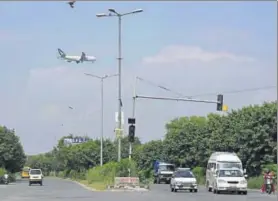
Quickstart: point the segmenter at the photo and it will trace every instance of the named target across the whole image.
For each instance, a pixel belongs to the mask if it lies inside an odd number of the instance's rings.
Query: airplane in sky
[[[87,56],[83,51],[81,55],[82,56],[72,56],[66,55],[66,53],[59,48],[58,47],[58,52],[60,56],[59,58],[67,61],[68,62],[76,62],[78,65],[81,61],[81,63],[86,62],[93,62],[93,64],[96,60],[97,59],[93,56]]]

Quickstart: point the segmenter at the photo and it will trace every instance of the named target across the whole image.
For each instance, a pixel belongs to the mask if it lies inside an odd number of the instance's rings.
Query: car
[[[198,186],[196,178],[192,172],[193,171],[187,170],[189,169],[184,170],[180,170],[182,169],[175,171],[171,179],[170,186],[170,188],[172,192],[176,192],[179,190],[188,190],[191,192],[198,192]]]
[[[237,168],[224,168],[226,169],[221,169],[217,170],[214,176],[213,187],[212,189],[214,194],[219,194],[222,192],[236,192],[239,194],[243,193],[241,194],[247,195],[247,179],[246,181],[247,175],[243,175],[243,173],[241,169]]]
[[[29,186],[31,186],[33,184],[40,184],[42,187],[43,183],[43,177],[44,177],[42,173],[42,170],[40,169],[30,169],[29,174]]]

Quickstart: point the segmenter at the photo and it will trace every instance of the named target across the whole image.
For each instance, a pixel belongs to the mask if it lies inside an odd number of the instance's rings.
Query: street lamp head
[[[100,13],[95,15],[98,17],[104,17],[108,16],[108,15],[104,13]]]
[[[108,9],[109,12],[116,13],[115,9],[110,9],[112,8]]]
[[[133,11],[131,12],[133,13],[138,13],[143,12],[143,9],[137,9]]]

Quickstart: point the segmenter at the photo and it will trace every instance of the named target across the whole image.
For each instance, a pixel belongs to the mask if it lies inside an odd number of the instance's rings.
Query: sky
[[[58,2],[0,2],[0,50],[1,60],[0,71],[1,75],[0,84],[1,95],[0,104],[0,124],[15,129],[28,155],[50,151],[58,139],[70,133],[77,135],[87,135],[93,138],[99,138],[101,121],[100,80],[83,75],[87,73],[102,76],[106,74],[114,74],[118,72],[117,59],[117,18],[97,18],[95,14],[106,12],[110,7],[120,12],[127,12],[140,8],[145,12],[123,17],[122,23],[122,84],[124,121],[127,132],[127,118],[132,116],[132,103],[133,89],[136,75],[148,81],[137,81],[136,90],[137,95],[168,97],[178,97],[175,93],[163,90],[148,83],[155,83],[187,96],[211,93],[212,95],[198,96],[199,99],[216,100],[216,94],[224,93],[224,103],[228,105],[230,111],[252,104],[259,104],[277,99],[276,87],[267,90],[228,94],[223,92],[277,85],[277,17],[276,2],[134,2],[77,2],[73,10],[66,3]],[[197,115],[204,116],[212,112],[222,114],[216,111],[216,104],[137,99],[136,104],[136,135],[144,142],[163,138],[166,133],[165,124],[177,117]],[[104,138],[115,139],[115,116],[118,106],[118,77],[112,77],[104,81]],[[69,55],[81,55],[82,51],[97,58],[96,63],[71,63],[58,59],[57,47]],[[68,106],[75,108],[70,110]]]

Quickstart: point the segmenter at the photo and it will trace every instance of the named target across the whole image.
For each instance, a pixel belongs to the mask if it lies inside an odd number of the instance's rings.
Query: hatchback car
[[[189,170],[178,170],[176,171],[175,171],[171,179],[170,188],[172,192],[176,192],[179,190],[188,190],[191,192],[197,192],[198,190],[197,180],[196,179],[193,173]]]

